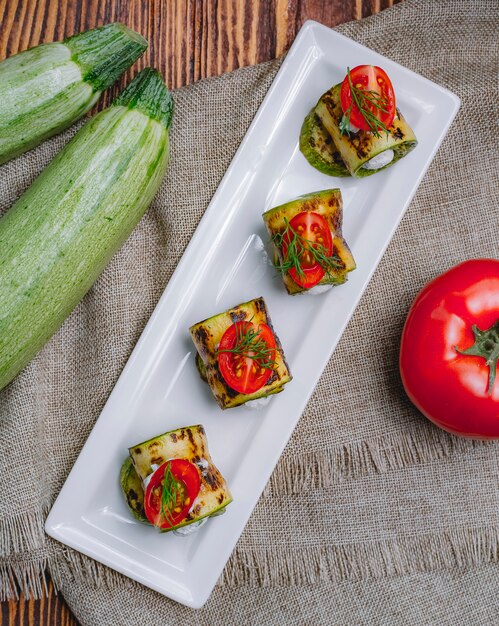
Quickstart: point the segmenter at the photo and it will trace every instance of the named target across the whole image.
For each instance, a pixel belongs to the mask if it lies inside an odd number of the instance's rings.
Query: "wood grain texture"
[[[39,600],[26,600],[23,598],[16,602],[1,603],[1,626],[78,626],[77,622],[60,596],[55,595],[52,583],[48,583],[48,596]]]
[[[121,81],[102,98],[98,107],[105,107],[116,93],[139,69],[152,65],[162,72],[166,82],[173,89],[204,78],[275,58],[287,51],[303,23],[310,18],[331,27],[343,22],[368,16],[391,6],[401,0],[0,0],[0,60],[40,43],[60,40],[81,31],[118,20],[139,32],[150,41],[148,50]],[[76,621],[60,596],[56,596],[50,584],[48,598],[37,601],[23,599],[1,604],[0,626],[76,626]]]

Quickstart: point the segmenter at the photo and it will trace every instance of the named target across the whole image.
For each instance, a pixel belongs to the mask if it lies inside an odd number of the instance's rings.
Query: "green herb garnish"
[[[171,468],[171,464],[167,463],[164,473],[162,489],[160,515],[161,513],[160,526],[164,520],[171,526],[174,526],[173,521],[177,512],[175,510],[179,505],[179,497],[181,498],[184,491],[181,484],[173,475]]]
[[[389,103],[386,97],[373,90],[364,90],[354,86],[350,74],[350,68],[347,68],[347,78],[352,97],[352,103],[343,116],[340,122],[339,127],[341,133],[350,135],[350,131],[349,127],[352,108],[355,104],[369,128],[369,130],[375,137],[381,137],[380,130],[389,135],[389,128],[376,116],[375,111],[381,111],[388,114],[387,108]]]
[[[295,271],[297,275],[301,279],[305,277],[305,273],[302,267],[302,261],[304,257],[311,261],[320,266],[330,280],[334,280],[336,276],[335,271],[344,268],[341,259],[336,255],[329,255],[327,250],[322,244],[308,239],[299,234],[290,224],[288,220],[284,217],[285,228],[282,232],[276,233],[272,238],[273,243],[281,252],[284,258],[281,264],[276,264],[276,269],[283,274],[287,273],[291,270]],[[284,247],[285,243],[287,247],[284,254]]]
[[[272,370],[276,369],[277,365],[275,358],[276,348],[269,348],[266,342],[261,336],[261,332],[259,326],[255,331],[253,324],[245,325],[236,323],[236,340],[233,349],[219,349],[216,354],[225,353],[231,353],[254,360],[259,367]]]

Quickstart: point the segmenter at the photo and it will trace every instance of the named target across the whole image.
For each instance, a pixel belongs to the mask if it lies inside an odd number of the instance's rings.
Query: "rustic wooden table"
[[[206,77],[221,74],[240,67],[265,61],[278,57],[288,49],[304,21],[313,19],[330,26],[371,15],[396,3],[401,0],[0,0],[0,60],[40,43],[60,40],[77,32],[115,21],[123,22],[146,37],[149,42],[149,49],[134,67],[132,71],[151,65],[160,70],[170,88],[176,88]],[[36,601],[21,599],[1,604],[0,626],[36,625],[43,626],[75,626],[77,622],[63,601],[50,586],[48,598]],[[100,108],[112,97],[117,87],[100,102]]]

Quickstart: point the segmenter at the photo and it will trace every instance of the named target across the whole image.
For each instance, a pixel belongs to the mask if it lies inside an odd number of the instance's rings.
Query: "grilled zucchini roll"
[[[346,282],[349,272],[355,269],[356,265],[350,249],[342,236],[342,197],[339,189],[331,189],[307,194],[270,210],[263,214],[263,219],[275,250],[275,265],[282,275],[285,286],[289,294],[293,295],[314,289],[314,294],[325,290],[329,286],[339,285]]]
[[[340,126],[343,116],[340,98],[341,83],[332,88],[321,97],[315,109],[316,114],[331,137],[333,142],[350,174],[355,177],[366,177],[392,165],[405,156],[417,145],[416,136],[398,109],[392,123],[388,129],[388,133],[382,132],[378,136],[368,131],[360,130],[355,133],[341,133]]]
[[[205,431],[202,425],[194,425],[170,431],[129,448],[129,458],[123,464],[120,477],[121,486],[131,512],[138,519],[155,525],[163,532],[180,529],[200,522],[210,516],[219,515],[232,500],[231,493],[225,480],[214,464],[210,455]]]
[[[197,366],[201,376],[208,384],[221,409],[232,408],[250,402],[262,399],[282,391],[285,384],[292,379],[280,342],[272,327],[272,323],[263,298],[258,298],[237,306],[194,325],[190,329],[191,336],[198,353]]]
[[[344,177],[351,176],[332,140],[331,136],[324,127],[320,119],[317,115],[314,107],[307,116],[304,121],[301,130],[299,144],[301,152],[311,165],[318,170],[327,175],[338,177]]]
[[[120,485],[131,513],[139,521],[146,523],[150,523],[145,515],[144,506],[144,493],[142,483],[135,470],[131,458],[127,457],[123,462],[120,473]]]

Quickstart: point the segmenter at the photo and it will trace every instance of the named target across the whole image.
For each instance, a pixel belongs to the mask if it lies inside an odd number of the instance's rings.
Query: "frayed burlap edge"
[[[287,586],[300,586],[328,582],[355,581],[420,572],[431,572],[447,570],[454,568],[462,569],[499,562],[499,528],[456,528],[443,533],[361,544],[319,546],[285,549],[281,547],[253,550],[235,550],[218,582],[218,586],[239,587],[245,585],[254,585],[265,587],[283,584]],[[70,581],[96,588],[132,588],[136,583],[116,572],[74,551],[65,550],[54,558],[22,564],[0,563],[0,600],[18,599],[19,591],[38,599],[47,591],[45,570],[50,573],[55,589]]]
[[[226,568],[219,584],[235,585],[244,584],[266,584],[282,582],[289,584],[305,584],[321,580],[355,579],[437,569],[454,566],[465,567],[498,560],[499,529],[457,531],[427,538],[413,538],[413,548],[407,549],[409,540],[378,543],[369,545],[330,546],[325,549],[315,548],[294,550],[287,554],[280,550],[252,551],[236,549]],[[361,441],[316,453],[306,453],[299,457],[281,459],[264,492],[264,498],[296,494],[311,489],[325,489],[342,481],[448,458],[455,454],[464,453],[490,443],[457,438],[435,428],[429,429],[424,439],[410,432],[381,438],[374,441]],[[49,569],[56,589],[58,577],[62,580],[72,575],[89,583],[95,578],[97,585],[122,586],[127,578],[73,551],[64,550],[60,565],[55,559],[9,563],[7,556],[4,563],[0,562],[0,601],[19,598],[19,593],[39,599],[46,591],[45,568]],[[41,548],[46,540],[42,527],[51,504],[45,503],[36,515],[21,514],[0,523],[0,555],[11,555]]]
[[[45,542],[44,524],[51,507],[52,503],[46,502],[41,504],[40,508],[35,512],[23,512],[8,518],[0,521],[0,559],[5,555],[20,554],[28,550],[35,550],[41,547]]]
[[[224,571],[219,583],[234,587],[245,585],[272,586],[281,584],[290,585],[304,585],[322,582],[334,582],[346,580],[361,580],[401,575],[417,572],[431,572],[453,568],[468,568],[499,561],[499,529],[491,527],[475,529],[454,529],[443,533],[361,544],[318,546],[284,549],[280,547],[258,550],[235,550]]]
[[[395,470],[448,458],[457,453],[465,453],[478,447],[494,444],[490,442],[459,438],[439,429],[430,427],[423,438],[420,431],[389,435],[370,441],[360,441],[342,445],[320,452],[305,452],[298,457],[283,457],[273,473],[264,491],[264,497],[298,494],[311,489],[323,489],[348,479],[356,479],[371,474],[380,474]]]

